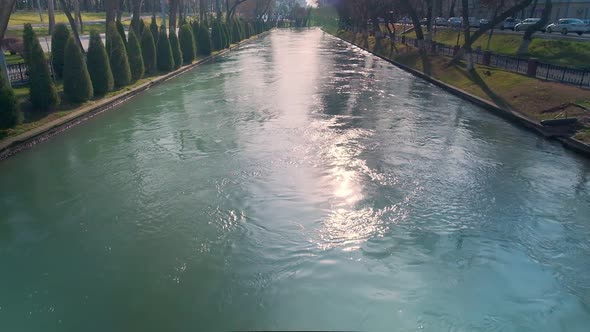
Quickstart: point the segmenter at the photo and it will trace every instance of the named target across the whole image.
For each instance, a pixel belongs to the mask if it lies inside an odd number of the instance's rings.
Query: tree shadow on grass
[[[509,103],[503,98],[495,93],[485,82],[479,74],[475,70],[467,71],[460,69],[459,68],[459,72],[466,77],[472,82],[479,86],[484,93],[498,106],[504,109],[512,109]]]
[[[423,73],[429,76],[432,76],[432,64],[428,55],[427,51],[421,49],[418,53],[421,61],[422,63],[422,69]]]

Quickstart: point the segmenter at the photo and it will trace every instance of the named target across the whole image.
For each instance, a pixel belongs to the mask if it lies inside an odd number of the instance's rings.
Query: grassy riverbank
[[[590,41],[553,40],[534,38],[529,47],[529,53],[523,56],[535,58],[542,62],[568,66],[579,68],[590,68]],[[490,51],[501,54],[515,56],[522,39],[522,35],[498,34],[494,34],[490,40],[489,47]],[[451,45],[456,45],[458,32],[447,29],[439,29],[434,36],[434,40],[440,43]],[[474,48],[480,47],[484,50],[488,50],[488,36],[486,35],[479,38],[474,44]],[[406,35],[411,38],[417,37],[413,31]],[[464,41],[462,33],[459,39],[459,44],[462,45]]]
[[[441,56],[434,56],[425,54],[410,46],[398,45],[391,45],[388,40],[383,41],[377,45],[375,38],[349,32],[337,31],[331,31],[337,36],[362,46],[375,53],[420,71],[434,78],[495,104],[501,108],[518,112],[533,120],[538,121],[563,117],[563,111],[547,111],[553,108],[569,103],[576,103],[586,106],[590,105],[590,91],[571,86],[545,81],[506,71],[484,66],[477,66],[473,72],[466,71],[464,65],[449,66],[449,58]],[[568,110],[568,116],[580,118],[585,124],[575,133],[574,137],[590,144],[590,112],[572,108]]]

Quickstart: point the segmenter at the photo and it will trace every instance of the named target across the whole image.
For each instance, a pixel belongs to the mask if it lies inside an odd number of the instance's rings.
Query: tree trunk
[[[132,16],[131,27],[133,27],[134,31],[137,36],[140,36],[140,31],[138,31],[139,27],[140,18],[141,12],[141,8],[143,0],[131,0],[132,10]]]
[[[121,22],[122,18],[123,7],[124,5],[124,0],[120,0],[117,7],[117,11],[116,20],[120,22]]]
[[[423,47],[422,46],[424,40],[424,36],[420,23],[418,15],[416,11],[411,4],[409,0],[402,0],[402,5],[406,10],[411,18],[416,36],[416,38],[418,41],[419,47]]]
[[[453,17],[455,16],[455,12],[454,10],[456,2],[456,0],[453,0],[450,7],[449,12],[449,17]]]
[[[528,53],[529,46],[532,41],[532,37],[535,32],[545,26],[546,23],[548,22],[552,7],[552,0],[545,0],[545,5],[541,19],[534,25],[528,28],[523,35],[523,39],[517,51],[517,55],[523,55]]]
[[[463,52],[467,65],[466,70],[470,71],[474,69],[472,55],[471,40],[470,42],[471,36],[469,22],[469,11],[468,7],[469,3],[469,0],[462,0],[462,13],[463,25],[464,43]]]
[[[76,28],[75,27],[75,21],[73,16],[72,15],[71,10],[69,6],[65,1],[66,0],[60,0],[61,5],[64,12],[69,22],[73,32],[75,40],[76,40],[79,47],[82,52],[84,53],[84,49],[82,46],[80,39],[79,34]]]
[[[48,0],[48,31],[50,35],[52,34],[55,26],[55,15],[54,0]]]
[[[160,0],[161,15],[161,19],[162,19],[161,25],[166,26],[166,6],[165,1],[167,0]]]
[[[177,16],[178,8],[178,0],[169,0],[169,31],[175,31],[176,27]]]
[[[16,0],[3,0],[1,1],[0,2],[0,39],[1,41],[4,37],[4,36],[8,23],[11,14],[16,2]]]
[[[106,19],[106,24],[108,27],[108,24],[113,23],[115,22],[117,13],[118,4],[118,0],[103,0],[105,1]],[[108,29],[105,30],[108,31]]]
[[[79,34],[80,32],[80,21],[79,19],[80,15],[80,11],[79,0],[72,0],[73,9],[74,13],[74,25],[72,28],[76,30]]]

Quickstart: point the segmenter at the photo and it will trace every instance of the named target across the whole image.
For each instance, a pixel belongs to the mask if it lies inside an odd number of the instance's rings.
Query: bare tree
[[[535,24],[527,28],[525,32],[521,43],[518,49],[517,54],[522,55],[528,53],[529,46],[532,41],[532,37],[535,32],[539,30],[544,28],[544,27],[548,22],[552,7],[552,0],[545,0],[545,3],[541,19]],[[535,7],[536,5],[536,0],[535,1]]]
[[[82,52],[85,50],[82,46],[80,39],[79,32],[77,28],[75,19],[72,15],[72,4],[71,0],[60,0],[60,3],[65,14],[70,24],[73,33],[79,47]],[[72,0],[76,2],[78,1],[76,0]]]

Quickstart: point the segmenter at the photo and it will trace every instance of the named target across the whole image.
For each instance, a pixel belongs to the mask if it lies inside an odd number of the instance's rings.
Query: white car
[[[448,24],[448,23],[447,19],[441,17],[437,17],[436,19],[435,17],[435,24],[438,26],[447,26]]]
[[[541,19],[539,18],[528,18],[515,25],[514,30],[515,31],[523,31],[527,30],[530,26],[537,24]]]
[[[559,19],[558,22],[551,24],[546,27],[546,32],[550,33],[555,32],[560,32],[565,35],[570,32],[574,32],[581,36],[584,33],[589,31],[589,27],[583,21],[579,19],[566,18],[564,19]]]
[[[500,27],[502,29],[500,30],[509,29],[514,30],[514,28],[516,25],[516,24],[520,23],[520,20],[513,18],[506,18],[502,23]]]

